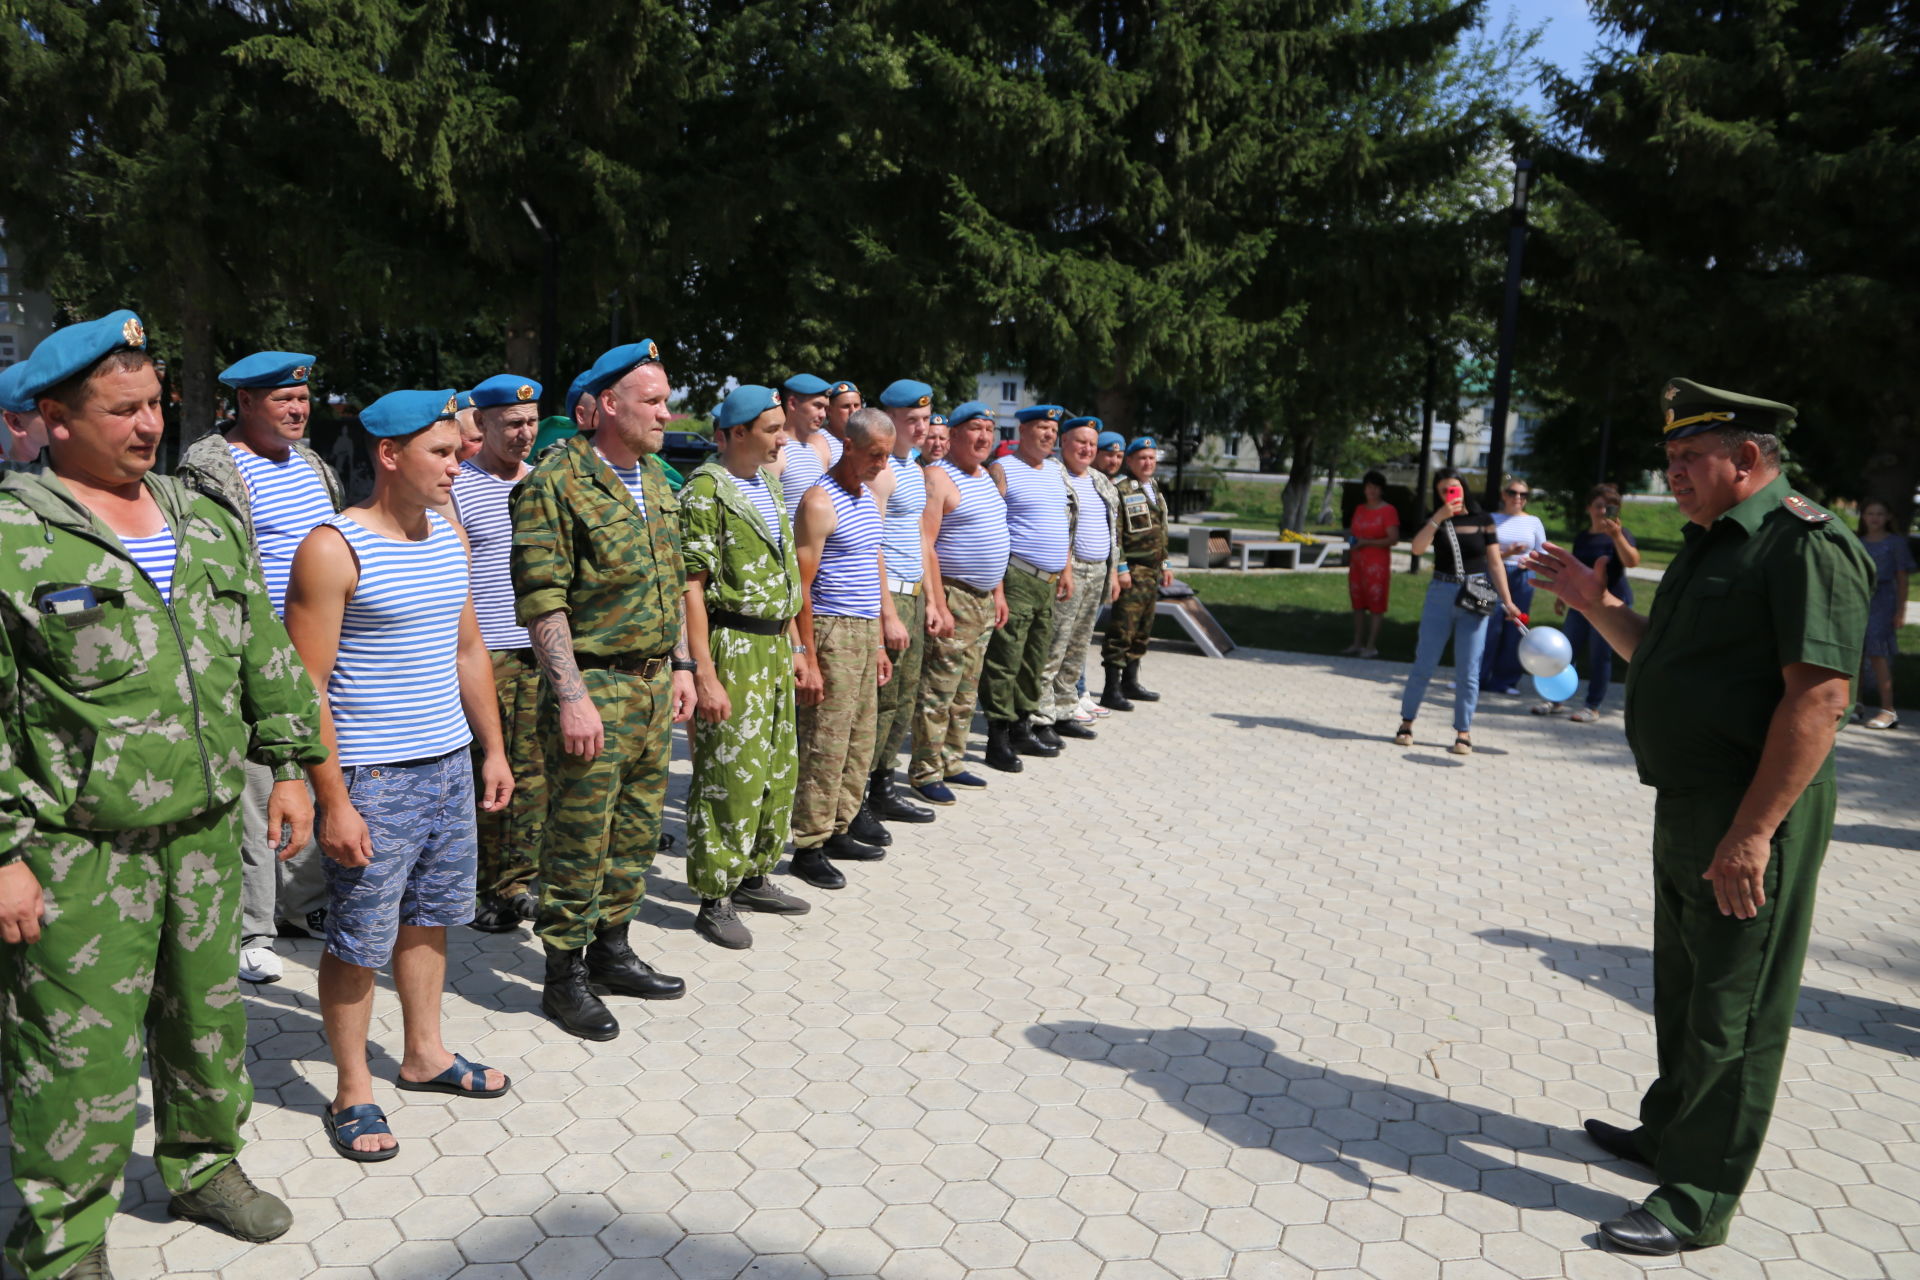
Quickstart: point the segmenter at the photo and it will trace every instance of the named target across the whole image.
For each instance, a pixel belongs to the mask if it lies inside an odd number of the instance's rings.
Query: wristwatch
[[[808,646],[803,643],[796,642],[792,646],[792,651],[796,654],[806,654],[810,652]]]
[[[670,661],[670,669],[675,672],[693,672],[697,670],[697,662],[692,660],[685,660],[673,657]]]

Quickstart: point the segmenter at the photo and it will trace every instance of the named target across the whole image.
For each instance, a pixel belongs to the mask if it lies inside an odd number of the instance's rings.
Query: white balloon
[[[1551,677],[1566,669],[1573,660],[1572,647],[1563,631],[1553,627],[1537,625],[1530,628],[1527,635],[1520,642],[1518,655],[1520,663],[1525,670],[1536,677]]]

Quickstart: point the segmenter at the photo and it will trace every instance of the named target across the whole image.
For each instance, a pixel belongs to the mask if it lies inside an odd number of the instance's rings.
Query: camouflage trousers
[[[798,756],[792,646],[786,635],[766,636],[714,626],[708,639],[718,678],[732,703],[730,719],[716,724],[696,717],[690,726],[693,773],[688,798],[686,867],[689,886],[703,899],[728,897],[744,878],[769,873],[781,855],[789,830],[798,772]]]
[[[38,943],[0,946],[0,1070],[12,1137],[12,1179],[24,1202],[6,1240],[6,1260],[32,1280],[61,1275],[104,1238],[118,1202],[113,1190],[133,1148],[143,1032],[153,1079],[154,1160],[168,1188],[177,1193],[199,1188],[238,1153],[254,1090],[245,1067],[247,1020],[237,974],[242,908],[241,825],[236,805],[185,822],[121,832],[73,832],[40,828],[21,849],[45,893],[45,917]]]
[[[546,683],[538,664],[527,650],[500,650],[490,653],[507,757],[515,787],[507,808],[499,813],[477,811],[478,865],[475,890],[480,898],[508,897],[531,888],[537,874],[542,835],[549,800],[539,718]]]
[[[1104,666],[1121,666],[1130,661],[1137,661],[1145,656],[1153,628],[1163,562],[1129,564],[1132,586],[1124,589],[1112,607],[1103,640],[1102,661]]]
[[[1014,720],[1028,717],[1041,706],[1043,671],[1051,646],[1056,584],[1010,565],[1005,582],[1008,617],[1005,625],[993,633],[985,655],[980,688],[981,706],[990,720]]]
[[[874,750],[871,771],[892,770],[913,729],[918,713],[918,696],[926,644],[924,590],[911,595],[893,593],[893,603],[911,641],[905,650],[887,650],[894,667],[892,678],[878,693]]]
[[[792,814],[792,834],[796,848],[810,848],[847,829],[864,798],[866,777],[873,752],[880,625],[877,619],[817,615],[813,621],[816,652],[826,693],[819,705],[799,707],[797,739],[799,774]]]
[[[947,637],[927,638],[909,779],[916,784],[939,780],[963,770],[965,747],[978,694],[980,675],[989,640],[994,632],[994,600],[991,592],[980,592],[956,581],[945,585],[945,601],[954,618],[954,633]]]
[[[1084,665],[1084,659],[1100,609],[1106,602],[1108,579],[1108,561],[1084,561],[1075,556],[1069,567],[1073,577],[1073,593],[1067,600],[1055,600],[1051,644],[1042,676],[1040,705],[1031,718],[1036,723],[1049,723],[1072,718],[1080,700],[1078,686]]]
[[[539,719],[550,797],[539,862],[540,895],[535,931],[542,941],[563,949],[579,949],[603,930],[627,923],[639,908],[657,848],[671,752],[671,673],[664,667],[653,677],[602,669],[582,671],[584,686],[603,719],[605,745],[591,762],[562,750],[557,699],[542,698]]]

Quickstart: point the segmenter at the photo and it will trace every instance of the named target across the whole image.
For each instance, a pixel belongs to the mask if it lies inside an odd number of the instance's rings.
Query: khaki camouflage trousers
[[[1162,562],[1129,564],[1132,586],[1123,590],[1111,609],[1103,640],[1102,665],[1111,667],[1142,659],[1148,650],[1158,601]]]
[[[478,864],[476,891],[480,898],[508,897],[530,888],[536,876],[548,802],[548,790],[538,712],[546,684],[536,660],[521,650],[501,650],[490,653],[508,763],[515,783],[508,807],[499,813],[477,812]]]
[[[645,895],[645,877],[657,850],[671,754],[671,673],[664,667],[653,677],[601,669],[582,671],[584,684],[604,723],[604,747],[592,762],[566,753],[561,747],[558,700],[542,698],[539,725],[551,795],[539,861],[540,898],[535,931],[542,941],[563,949],[577,949],[592,941],[597,932],[629,922]]]
[[[236,805],[187,822],[123,832],[69,832],[41,828],[23,846],[23,861],[38,878],[46,897],[41,939],[30,945],[0,945],[0,1065],[13,1145],[12,1178],[24,1202],[6,1240],[6,1260],[32,1280],[61,1275],[104,1238],[118,1201],[113,1192],[133,1145],[143,1035],[153,1078],[154,1160],[168,1188],[177,1193],[199,1188],[237,1154],[254,1092],[245,1067],[247,1019],[237,976],[242,904],[241,827]]]
[[[915,784],[941,780],[964,769],[964,752],[979,688],[980,675],[989,639],[994,631],[994,601],[991,593],[981,593],[956,582],[945,586],[945,601],[956,622],[952,636],[927,638],[909,779]]]
[[[689,886],[703,899],[728,897],[744,878],[767,874],[780,857],[788,835],[798,773],[798,756],[792,646],[786,635],[764,636],[717,626],[710,631],[709,644],[719,681],[728,693],[732,713],[726,721],[712,724],[696,716],[690,726],[693,772],[688,798],[686,869]]]
[[[891,770],[913,729],[918,713],[918,697],[926,642],[924,593],[910,595],[892,593],[898,615],[910,638],[909,646],[903,650],[888,650],[893,666],[892,679],[878,691],[875,746],[871,767],[872,771]]]
[[[817,846],[835,833],[844,833],[864,798],[866,777],[873,751],[880,625],[877,619],[817,615],[814,620],[816,654],[825,686],[825,696],[818,705],[799,707],[797,740],[799,775],[792,815],[792,834],[796,849]]]
[[[1081,698],[1077,688],[1099,609],[1107,602],[1108,566],[1106,561],[1088,562],[1075,557],[1069,566],[1073,576],[1073,593],[1067,600],[1054,602],[1052,641],[1043,671],[1040,706],[1031,718],[1038,725],[1072,718]]]

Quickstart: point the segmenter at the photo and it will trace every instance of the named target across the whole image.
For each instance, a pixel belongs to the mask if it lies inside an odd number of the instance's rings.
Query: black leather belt
[[[582,670],[601,669],[634,674],[650,679],[666,669],[670,655],[649,656],[633,654],[595,655],[576,651],[574,655],[577,667]]]
[[[945,578],[942,585],[960,590],[964,593],[979,597],[987,597],[993,594],[992,590],[978,587],[956,578]]]
[[[742,631],[751,634],[771,637],[783,634],[788,624],[788,620],[761,619],[730,611],[710,609],[707,614],[709,626]]]

